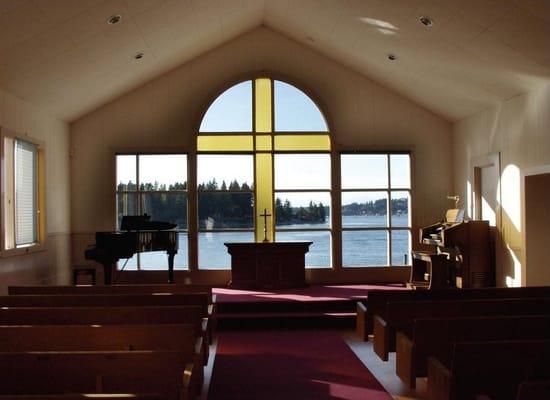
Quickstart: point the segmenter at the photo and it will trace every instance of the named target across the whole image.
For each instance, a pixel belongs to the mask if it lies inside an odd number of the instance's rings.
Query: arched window
[[[234,85],[216,98],[203,116],[197,137],[197,180],[199,229],[198,246],[199,268],[229,268],[230,261],[223,243],[229,241],[268,241],[307,240],[313,243],[306,257],[306,265],[310,267],[330,267],[331,241],[330,211],[331,199],[331,141],[326,121],[316,104],[302,91],[284,82],[262,77]],[[271,216],[264,225],[264,212]]]

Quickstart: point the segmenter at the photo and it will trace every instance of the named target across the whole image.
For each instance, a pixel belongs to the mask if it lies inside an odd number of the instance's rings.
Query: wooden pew
[[[117,306],[108,308],[102,307],[6,307],[0,308],[0,325],[88,325],[92,324],[103,325],[130,324],[143,324],[188,323],[198,321],[208,316],[206,309],[199,306],[152,306],[130,307]]]
[[[374,333],[374,315],[380,315],[383,319],[385,316],[385,306],[388,301],[409,301],[442,300],[461,299],[466,300],[470,299],[511,298],[538,297],[550,297],[550,286],[541,286],[539,287],[497,288],[479,288],[457,289],[421,290],[372,290],[368,292],[367,303],[366,305],[361,302],[357,303],[357,334],[363,341],[368,341],[368,336]]]
[[[192,361],[182,356],[181,352],[173,351],[142,351],[90,352],[80,351],[78,352],[24,352],[0,353],[0,394],[52,394],[75,393],[157,393],[170,400],[188,400],[194,398],[196,393],[190,383],[193,376]]]
[[[197,338],[201,338],[199,351],[201,363],[205,366],[208,362],[209,354],[205,321],[198,320],[193,322],[164,324],[157,325],[153,324],[131,324],[127,322],[115,325],[101,325],[96,323],[80,325],[0,325],[0,352],[16,351],[49,350],[63,351],[84,350],[130,350],[134,349],[151,350],[177,350],[187,348],[194,348]]]
[[[386,304],[386,320],[376,314],[374,321],[374,337],[373,348],[375,352],[382,360],[387,361],[389,351],[395,351],[395,332],[400,330],[411,337],[415,318],[477,316],[522,315],[544,315],[550,312],[550,297],[540,298],[485,299],[479,300],[451,300],[429,301],[391,302]]]
[[[202,331],[205,333],[203,346],[204,360],[205,366],[208,361],[209,355],[209,346],[211,331],[209,316],[207,310],[200,306],[143,306],[141,307],[109,307],[107,311],[105,307],[56,307],[49,308],[41,307],[8,307],[0,308],[0,325],[115,325],[164,324],[201,323]]]
[[[0,326],[0,352],[45,351],[110,351],[133,350],[162,350],[177,351],[188,360],[192,360],[194,368],[193,372],[194,380],[191,384],[201,390],[203,381],[204,341],[202,327],[197,324],[163,324],[157,325],[54,325]]]
[[[531,380],[522,382],[519,386],[517,395],[516,400],[531,400],[550,399],[550,380]]]
[[[451,359],[447,362],[430,357],[428,361],[428,400],[462,400],[475,399],[477,395],[482,394],[492,399],[505,400],[515,400],[520,383],[527,380],[543,379],[548,380],[550,376],[550,340],[523,340],[519,341],[499,341],[461,342],[454,344]]]
[[[0,400],[88,400],[99,397],[94,393],[81,393],[77,394],[51,394],[29,395],[25,394],[17,395],[0,395]],[[162,400],[166,397],[159,394],[126,393],[104,393],[100,395],[101,400],[126,400],[130,399],[135,400]]]
[[[115,284],[116,285],[70,286],[8,286],[8,295],[44,295],[49,294],[68,295],[87,294],[85,295],[96,294],[134,294],[157,293],[172,293],[176,294],[189,293],[195,293],[199,292],[212,294],[212,286],[202,285],[161,284]]]
[[[209,319],[209,342],[212,343],[212,332],[215,326],[216,314],[215,304],[212,303],[213,299],[211,294],[200,292],[196,293],[175,294],[169,293],[133,294],[120,294],[110,295],[106,294],[90,295],[32,295],[0,296],[0,307],[106,307],[125,306],[129,307],[142,306],[164,306],[193,305],[200,306],[207,311]]]
[[[546,339],[550,339],[550,315],[536,315],[532,316],[469,317],[415,319],[412,337],[402,332],[397,332],[396,355],[396,373],[411,388],[415,387],[417,377],[427,377],[427,362],[429,355],[438,359],[449,360],[452,348],[452,344],[456,342],[490,340]]]
[[[112,295],[108,294],[88,295],[32,295],[0,296],[0,307],[86,307],[95,306],[99,307],[124,306],[162,306],[185,305],[198,305],[207,308],[211,303],[209,293],[199,293],[174,294],[168,293],[146,294],[116,294]]]

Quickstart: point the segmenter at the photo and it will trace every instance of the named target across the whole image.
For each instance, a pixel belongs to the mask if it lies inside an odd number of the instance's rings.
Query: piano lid
[[[120,229],[124,231],[130,231],[153,230],[167,230],[176,228],[177,224],[161,221],[150,221],[151,216],[146,214],[142,215],[128,215],[122,216],[121,225]]]

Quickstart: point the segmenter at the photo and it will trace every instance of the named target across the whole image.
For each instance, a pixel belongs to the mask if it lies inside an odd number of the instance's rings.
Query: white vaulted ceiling
[[[71,121],[126,92],[251,29],[264,25],[315,50],[388,87],[449,120],[461,119],[503,100],[534,89],[543,82],[550,81],[550,0],[100,0],[0,0],[0,88],[49,110],[62,119]],[[429,29],[417,20],[422,14],[431,17],[435,24]],[[121,23],[109,26],[105,21],[113,14],[122,14]],[[389,53],[397,55],[397,61],[388,61]],[[136,62],[134,55],[144,52],[144,57]]]

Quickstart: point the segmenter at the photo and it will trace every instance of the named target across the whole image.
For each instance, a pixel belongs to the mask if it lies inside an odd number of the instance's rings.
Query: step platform
[[[302,288],[270,290],[243,290],[228,288],[213,288],[213,292],[216,296],[217,318],[217,326],[218,330],[263,329],[305,329],[317,328],[354,329],[356,320],[356,302],[361,301],[368,301],[368,290],[383,290],[404,289],[404,284],[357,284],[355,285],[314,285]]]

